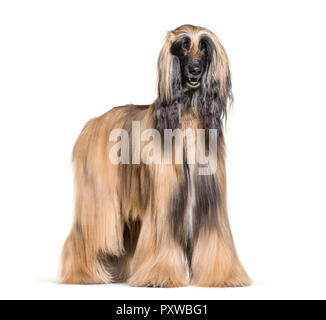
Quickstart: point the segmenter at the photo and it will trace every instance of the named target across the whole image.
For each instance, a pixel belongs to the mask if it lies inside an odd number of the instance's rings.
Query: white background
[[[325,80],[326,70],[325,1],[197,1],[96,1],[23,1],[7,0],[0,3],[0,136],[1,142],[0,195],[0,298],[175,299],[326,298],[326,259],[325,255],[326,235],[326,113]],[[166,32],[184,23],[206,26],[216,33],[226,49],[231,63],[235,101],[227,125],[229,211],[233,233],[240,258],[254,282],[250,288],[222,289],[187,288],[173,289],[131,288],[125,285],[67,286],[55,284],[60,252],[71,225],[73,210],[73,187],[70,161],[73,144],[86,121],[105,112],[113,106],[131,103],[150,104],[156,97],[156,60]]]

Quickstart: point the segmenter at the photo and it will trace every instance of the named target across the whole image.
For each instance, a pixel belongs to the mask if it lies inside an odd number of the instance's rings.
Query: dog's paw
[[[209,281],[201,281],[197,283],[193,284],[196,286],[205,287],[218,287],[222,288],[233,287],[243,287],[250,286],[251,282],[250,278],[246,275],[245,275],[241,277],[231,277],[228,279],[224,280],[220,280],[214,281],[215,280]]]
[[[169,277],[163,278],[162,275],[161,276],[142,279],[141,278],[131,277],[128,282],[129,286],[139,287],[143,287],[162,288],[174,288],[187,286],[188,284],[185,280],[177,278],[173,278]]]

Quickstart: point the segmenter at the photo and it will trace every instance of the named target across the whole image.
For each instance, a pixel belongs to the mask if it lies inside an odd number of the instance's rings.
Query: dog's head
[[[185,105],[185,98],[189,101],[195,101],[198,115],[201,119],[205,128],[215,128],[222,125],[220,120],[225,116],[228,102],[232,98],[231,87],[231,79],[228,59],[224,49],[215,34],[207,29],[190,25],[184,25],[172,31],[168,32],[167,37],[159,56],[158,65],[158,96],[157,111],[158,127],[162,128],[177,128],[180,121],[180,116]],[[194,100],[192,96],[198,97]]]

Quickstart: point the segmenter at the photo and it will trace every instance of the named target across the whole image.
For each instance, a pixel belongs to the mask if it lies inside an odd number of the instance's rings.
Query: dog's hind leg
[[[90,201],[91,195],[87,195],[87,200],[83,199],[79,199],[82,203],[76,205],[83,207],[76,210],[87,210],[89,216],[85,218],[77,216],[69,236],[66,241],[63,249],[60,279],[60,283],[79,283],[83,284],[102,283],[109,283],[113,281],[115,276],[112,274],[113,268],[111,269],[109,265],[103,261],[102,256],[106,254],[115,257],[119,257],[123,255],[123,243],[119,243],[120,236],[122,240],[122,225],[118,219],[112,218],[111,221],[112,225],[107,221],[102,218],[96,219],[90,216],[98,214],[91,210],[97,207],[96,201],[93,203],[84,203]],[[98,209],[101,215],[107,212],[113,212],[117,209],[107,205],[105,209],[102,203]]]
[[[75,208],[75,216],[73,226],[63,248],[61,265],[60,278],[60,283],[108,283],[113,281],[113,276],[108,265],[100,258],[104,254],[118,257],[124,255],[123,232],[123,223],[120,210],[120,204],[118,200],[116,183],[118,169],[110,164],[107,155],[107,130],[104,122],[98,118],[91,121],[86,125],[78,139],[74,148],[73,159],[75,174],[76,201]]]

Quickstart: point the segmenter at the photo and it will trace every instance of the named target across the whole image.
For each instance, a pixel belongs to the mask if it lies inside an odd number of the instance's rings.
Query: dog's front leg
[[[161,229],[156,228],[155,223],[149,215],[144,221],[134,257],[133,258],[131,268],[131,276],[129,280],[129,285],[143,287],[179,287],[187,285],[186,278],[186,267],[183,250],[179,244]]]
[[[224,163],[220,161],[216,177],[210,176],[199,177],[197,181],[197,198],[199,198],[195,209],[197,220],[197,233],[195,236],[194,248],[191,265],[193,278],[192,283],[197,286],[212,287],[229,287],[246,286],[250,285],[250,279],[241,264],[237,255],[233,240],[228,218],[226,202],[226,189]]]
[[[175,238],[171,226],[171,207],[170,205],[173,193],[173,187],[177,182],[175,170],[172,165],[154,167],[152,171],[153,183],[153,197],[150,205],[145,214],[142,224],[141,230],[136,249],[131,266],[131,274],[128,282],[132,286],[173,287],[187,286],[186,275],[186,262],[184,252],[179,242]]]
[[[227,230],[203,230],[199,234],[197,241],[195,245],[192,260],[192,264],[193,283],[196,286],[211,287],[238,287],[250,285],[250,280],[239,260],[235,251],[231,237]]]

